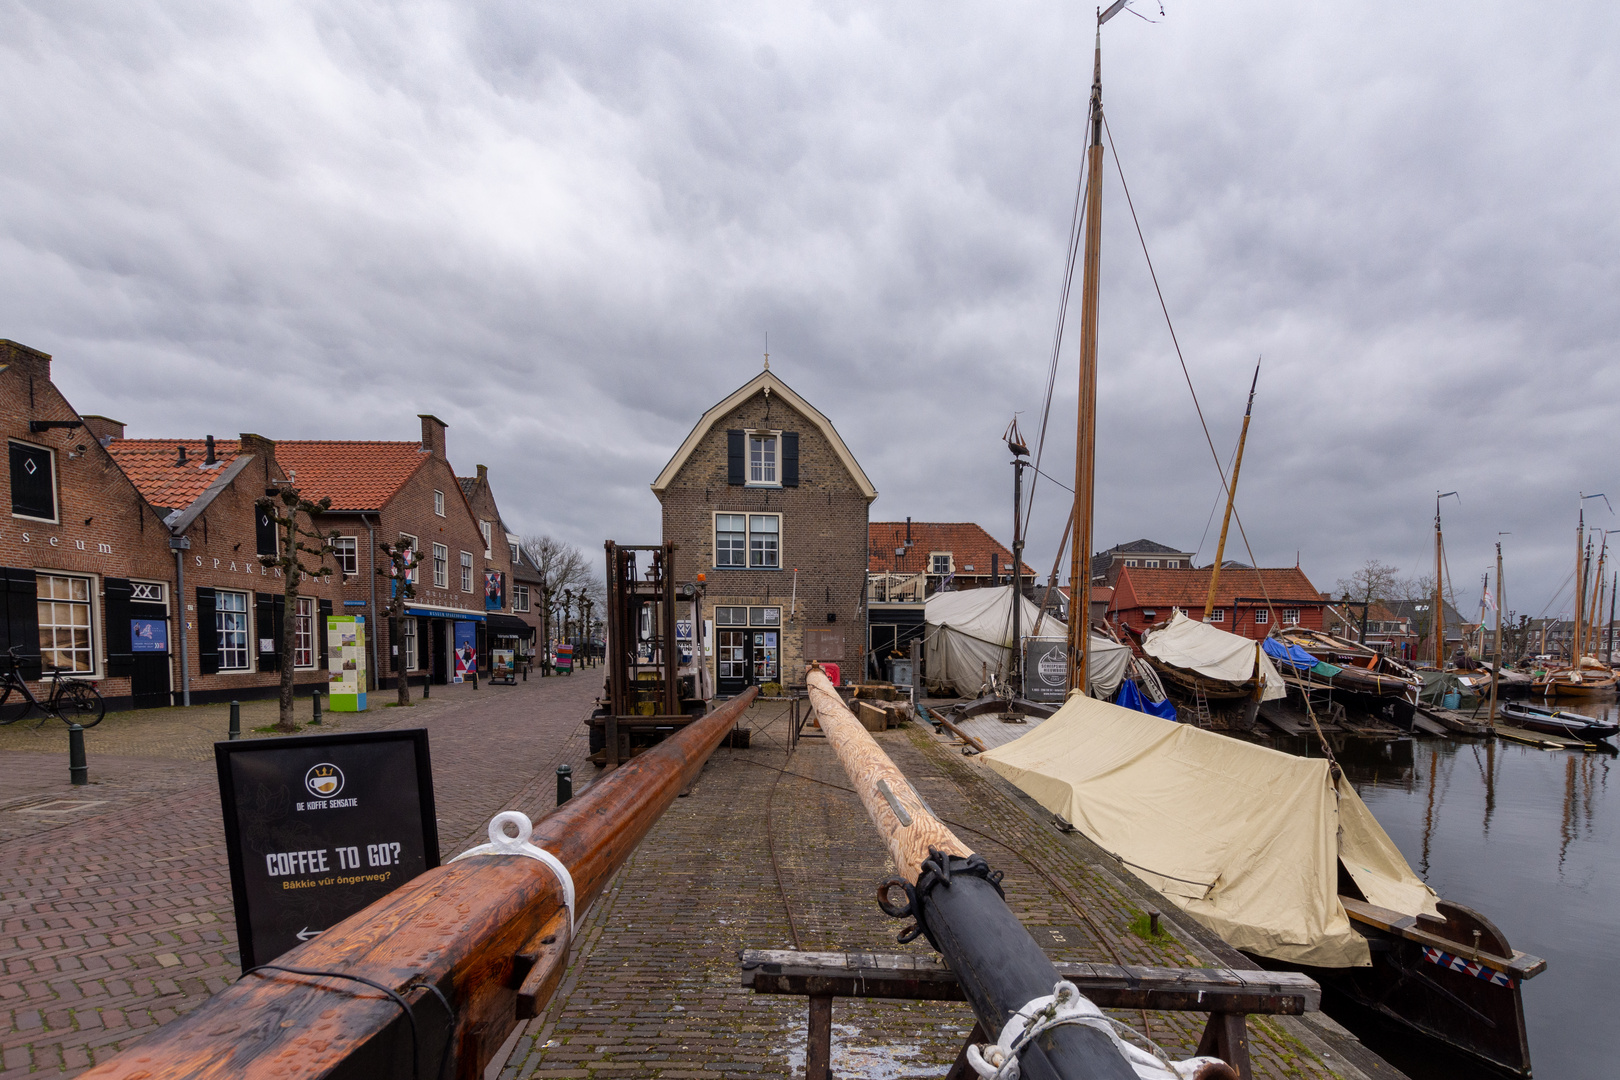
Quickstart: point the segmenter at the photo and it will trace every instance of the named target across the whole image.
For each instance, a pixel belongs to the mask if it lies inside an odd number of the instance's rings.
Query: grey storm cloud
[[[275,437],[413,438],[417,411],[447,419],[455,464],[489,463],[510,522],[595,547],[656,537],[660,518],[647,485],[703,409],[754,374],[769,332],[774,370],[832,417],[881,492],[874,519],[975,520],[1007,537],[1011,481],[999,435],[1013,413],[1037,431],[1085,129],[1093,37],[1087,4],[711,4],[0,2],[0,22],[0,334],[56,354],[58,379],[80,410],[118,416],[136,437],[256,431]],[[1219,455],[1229,457],[1256,356],[1265,357],[1238,505],[1259,561],[1301,565],[1324,588],[1371,556],[1419,573],[1431,559],[1434,490],[1463,491],[1447,514],[1449,564],[1461,608],[1470,611],[1497,532],[1509,532],[1509,606],[1538,614],[1568,576],[1577,492],[1615,489],[1617,151],[1614,127],[1620,18],[1611,5],[1183,3],[1138,3],[1104,29],[1105,104],[1130,192]],[[1219,481],[1175,356],[1110,154],[1105,188],[1097,536],[1101,545],[1146,536],[1211,553]],[[1044,467],[1060,483],[1072,482],[1078,311],[1062,351]],[[1030,556],[1044,574],[1060,534],[1066,492],[1042,479]]]

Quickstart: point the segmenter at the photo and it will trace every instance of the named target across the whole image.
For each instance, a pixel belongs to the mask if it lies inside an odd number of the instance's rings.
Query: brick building
[[[704,582],[705,646],[718,692],[725,696],[765,682],[802,683],[808,661],[832,661],[851,679],[864,670],[868,507],[878,494],[828,419],[767,369],[706,412],[651,485],[662,506],[662,539],[675,543],[676,580]]]
[[[1013,582],[1012,551],[994,539],[988,531],[973,522],[915,522],[909,520],[898,522],[872,522],[869,526],[869,571],[873,578],[874,600],[896,595],[895,587],[906,588],[911,581],[921,578],[926,596],[942,590],[956,591]],[[1035,570],[1026,564],[1023,570],[1026,591],[1035,580]]]
[[[480,647],[480,656],[493,649],[508,649],[525,656],[531,656],[538,640],[539,622],[534,610],[536,572],[532,574],[522,555],[520,538],[509,532],[502,519],[488,477],[487,467],[479,464],[473,477],[458,477],[458,483],[476,520],[485,544],[484,595],[487,647]],[[519,570],[526,571],[520,580]]]
[[[1143,538],[1115,546],[1093,555],[1091,562],[1092,578],[1094,582],[1113,586],[1121,570],[1127,567],[1150,569],[1192,569],[1194,555],[1148,539]]]
[[[1222,630],[1259,640],[1265,638],[1275,623],[1323,630],[1323,612],[1327,603],[1298,567],[1284,568],[1225,568],[1220,575],[1211,623]],[[1203,617],[1212,569],[1176,569],[1121,566],[1107,613],[1109,619],[1138,631],[1168,620],[1176,607],[1195,619]]]

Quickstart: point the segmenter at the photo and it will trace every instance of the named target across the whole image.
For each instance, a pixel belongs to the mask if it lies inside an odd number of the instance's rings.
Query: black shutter
[[[220,666],[219,637],[216,613],[216,595],[214,589],[198,587],[196,591],[196,624],[198,635],[198,652],[199,672],[203,675],[217,674]]]
[[[270,507],[255,505],[256,547],[257,555],[277,556],[277,530]]]
[[[12,511],[14,515],[52,520],[56,519],[56,510],[52,452],[48,449],[12,442],[10,446],[10,477],[12,497]]]
[[[129,579],[104,578],[104,613],[106,632],[107,676],[112,677],[128,677],[133,675],[134,663],[132,644],[131,607],[132,586]]]
[[[728,485],[742,485],[746,483],[746,443],[745,432],[741,430],[728,430]]]
[[[0,640],[0,650],[18,648],[18,671],[24,678],[37,679],[42,675],[38,629],[37,584],[35,572],[31,570],[0,568],[0,584],[4,589],[4,618],[0,620],[0,629],[4,634],[4,640]]]
[[[273,651],[263,652],[259,642],[266,638],[271,638],[274,645],[278,640],[275,633],[276,617],[274,595],[255,593],[255,602],[254,638],[252,646],[257,659],[257,670],[261,672],[272,672],[280,670],[280,655]]]
[[[781,436],[782,464],[782,487],[799,487],[799,435],[795,432],[783,432]]]
[[[333,605],[330,599],[320,599],[318,603],[319,617],[319,625],[317,629],[319,644],[319,666],[324,669],[329,667],[328,658],[329,653],[328,638],[328,627],[327,618],[333,614]]]

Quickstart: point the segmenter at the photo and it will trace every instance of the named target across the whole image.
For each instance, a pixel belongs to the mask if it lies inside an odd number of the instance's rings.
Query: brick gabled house
[[[1211,623],[1221,629],[1258,640],[1265,638],[1274,625],[1295,625],[1318,630],[1323,629],[1323,613],[1327,603],[1298,567],[1284,568],[1226,568],[1221,571]],[[1174,608],[1179,608],[1191,618],[1202,619],[1211,577],[1210,567],[1193,570],[1121,566],[1106,617],[1139,632],[1169,619]]]
[[[487,466],[479,464],[474,476],[456,478],[477,522],[485,543],[484,600],[489,649],[509,649],[521,655],[532,656],[537,643],[539,625],[532,598],[535,575],[525,574],[520,580],[518,571],[527,571],[519,538],[508,531],[503,521],[489,480]]]
[[[859,678],[865,667],[868,508],[878,493],[829,419],[767,369],[707,410],[651,485],[662,506],[663,539],[676,545],[674,564],[677,582],[702,582],[705,650],[718,693],[726,696],[766,682],[803,683],[808,661],[835,661],[846,681]]]
[[[977,523],[906,522],[872,522],[869,526],[869,571],[873,575],[875,588],[881,593],[884,584],[904,584],[919,577],[926,583],[925,595],[944,590],[962,590],[998,584],[1011,584],[1013,577],[1013,553]],[[1023,569],[1026,591],[1035,581],[1035,570],[1026,564]]]

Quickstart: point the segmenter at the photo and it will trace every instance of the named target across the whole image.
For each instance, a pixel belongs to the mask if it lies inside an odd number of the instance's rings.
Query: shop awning
[[[432,618],[441,618],[455,620],[485,621],[486,617],[484,613],[430,607],[407,604],[405,613],[410,616]]]
[[[536,633],[536,628],[519,618],[501,613],[490,613],[487,618],[487,631],[492,636],[502,636],[524,638],[532,638]]]

